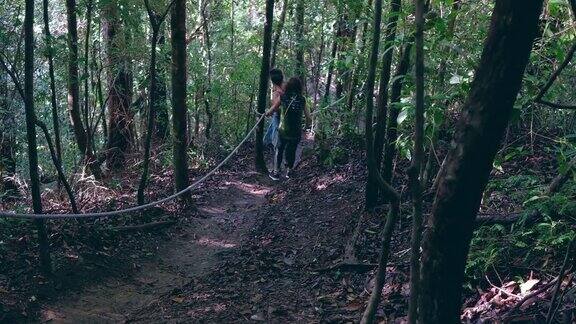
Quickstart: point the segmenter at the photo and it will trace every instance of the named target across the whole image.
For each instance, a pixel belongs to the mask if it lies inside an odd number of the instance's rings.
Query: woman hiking
[[[274,169],[270,174],[270,178],[276,181],[280,180],[282,168],[282,163],[286,161],[287,170],[286,177],[289,178],[293,176],[296,150],[301,139],[302,127],[302,120],[306,105],[306,101],[303,95],[303,86],[300,78],[291,77],[285,86],[284,93],[274,101],[271,108],[266,114],[269,116],[278,111],[280,119],[278,130],[278,142],[275,153]]]

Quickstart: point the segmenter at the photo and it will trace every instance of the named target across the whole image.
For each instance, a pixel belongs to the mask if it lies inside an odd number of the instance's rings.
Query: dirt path
[[[268,202],[266,197],[271,191],[270,187],[260,185],[259,176],[255,174],[242,174],[240,179],[236,178],[241,174],[224,174],[207,185],[205,190],[199,192],[201,198],[197,202],[199,217],[194,219],[176,234],[175,238],[160,245],[154,258],[137,265],[138,269],[133,276],[107,279],[103,282],[87,287],[81,292],[77,292],[44,307],[42,311],[42,320],[54,323],[120,323],[130,321],[133,314],[159,300],[166,295],[173,294],[186,285],[215,269],[219,262],[219,255],[242,244],[246,234],[254,225],[256,209]]]
[[[363,194],[361,190],[365,175],[363,164],[356,163],[358,156],[349,156],[349,162],[328,168],[316,162],[307,145],[304,149],[303,159],[295,178],[274,184],[265,176],[246,172],[252,163],[245,161],[231,165],[231,169],[210,180],[198,194],[197,203],[201,217],[195,218],[172,239],[159,247],[153,260],[142,263],[134,275],[127,278],[114,278],[90,287],[44,308],[44,319],[59,323],[231,323],[264,322],[281,323],[354,322],[358,320],[367,298],[373,275],[368,271],[322,271],[338,263],[362,209]],[[357,255],[364,263],[374,263],[376,259],[381,219],[378,215],[367,216],[357,247]],[[406,280],[403,269],[391,266],[391,278],[398,277],[400,283],[386,288],[392,300],[406,300],[402,291]],[[379,317],[405,309],[403,302],[393,302]]]

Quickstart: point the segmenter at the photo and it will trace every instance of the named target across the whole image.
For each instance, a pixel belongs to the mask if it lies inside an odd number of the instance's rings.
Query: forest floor
[[[68,227],[57,227],[51,238],[56,249],[57,279],[49,281],[33,270],[35,254],[26,226],[9,240],[6,249],[0,273],[0,322],[103,323],[142,322],[146,323],[231,322],[358,322],[370,294],[383,226],[385,210],[368,213],[363,208],[365,175],[361,143],[339,143],[346,150],[342,160],[329,168],[317,160],[311,143],[307,141],[296,177],[273,183],[267,176],[253,172],[252,152],[244,151],[225,168],[194,192],[194,210],[165,206],[165,210],[154,210],[146,217],[130,217],[127,224],[164,220],[176,221],[176,225],[147,232],[113,231],[124,222],[103,223],[87,233],[87,238],[67,237]],[[395,233],[382,306],[376,315],[391,322],[402,321],[407,308],[409,268],[409,217],[403,217]],[[466,306],[471,318],[478,319],[481,314],[503,314],[516,304],[517,299],[505,299],[520,287],[520,281],[506,287],[504,278],[498,284],[504,288],[487,286],[485,282],[467,293]],[[360,265],[338,267],[360,219],[358,234],[353,250]],[[170,176],[164,174],[153,179],[152,189],[158,197],[166,194]],[[526,291],[537,289],[550,280],[539,280]],[[402,176],[397,178],[395,186],[405,187]],[[403,206],[405,216],[410,215],[410,204]],[[509,274],[524,275],[531,272]]]

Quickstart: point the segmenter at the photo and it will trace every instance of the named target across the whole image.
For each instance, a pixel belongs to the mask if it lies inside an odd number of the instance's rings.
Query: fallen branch
[[[370,271],[373,269],[378,267],[378,264],[356,263],[354,263],[344,260],[333,265],[328,267],[315,270],[315,272],[324,273],[333,271],[350,272],[362,273]]]
[[[525,224],[532,224],[543,216],[540,211],[533,211],[527,214],[523,213],[497,214],[478,214],[475,222],[475,226],[477,227],[494,225],[498,224],[503,225],[510,225],[518,222],[521,220],[523,220]]]

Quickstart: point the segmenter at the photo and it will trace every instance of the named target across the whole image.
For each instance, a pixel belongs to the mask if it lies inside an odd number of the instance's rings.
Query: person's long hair
[[[286,83],[285,95],[290,97],[295,96],[301,96],[303,92],[303,86],[302,82],[299,78],[295,77],[293,77],[288,80],[287,85]]]

